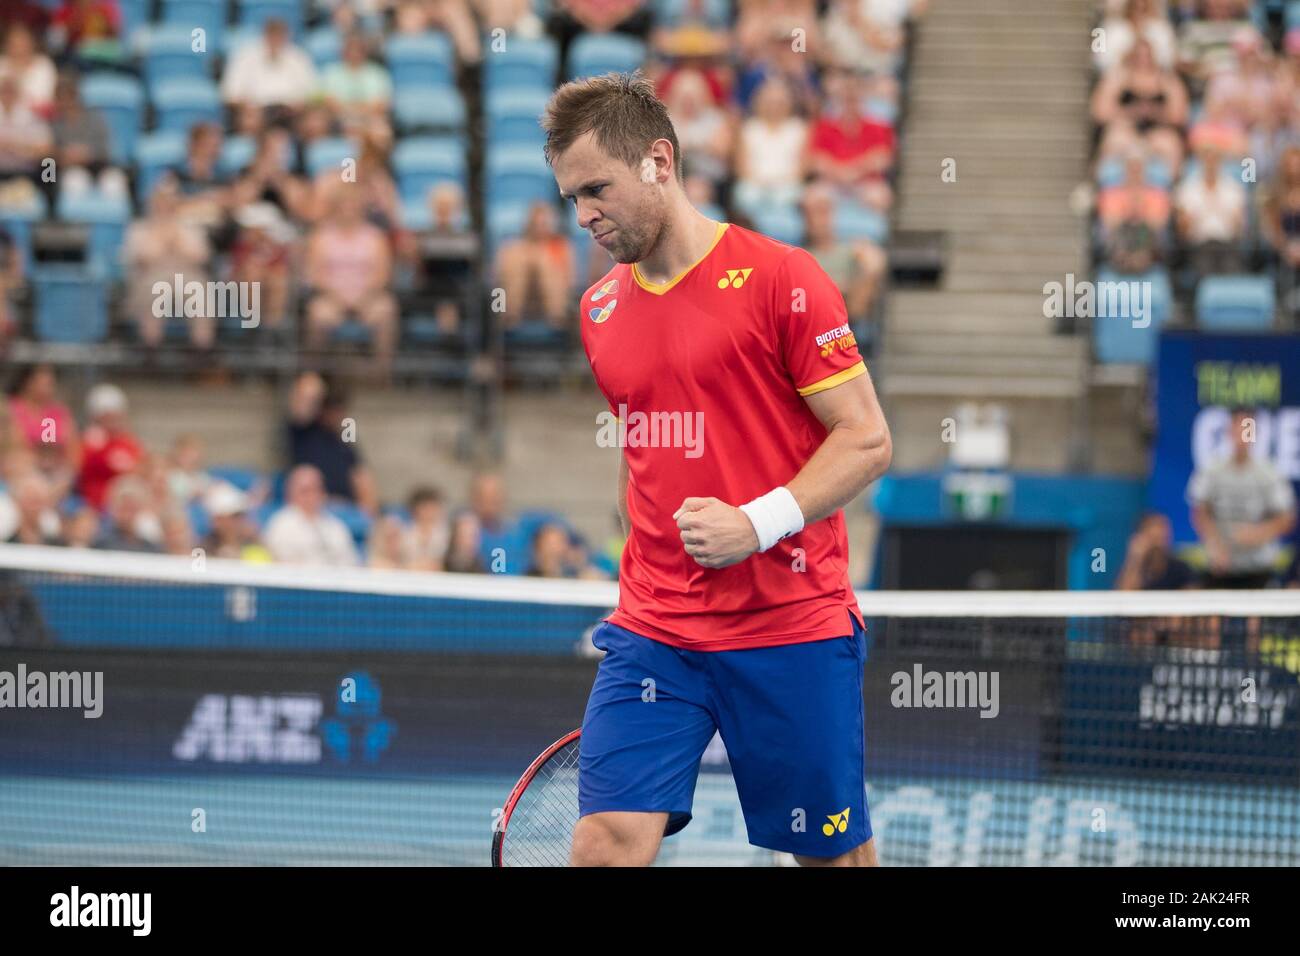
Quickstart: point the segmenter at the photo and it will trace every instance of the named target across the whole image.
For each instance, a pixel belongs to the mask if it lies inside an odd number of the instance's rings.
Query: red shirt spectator
[[[94,508],[102,510],[106,502],[109,487],[115,479],[134,470],[144,457],[144,450],[127,427],[125,395],[116,386],[105,384],[93,388],[87,398],[87,409],[91,422],[83,434],[83,456],[77,491]]]
[[[837,163],[844,163],[856,160],[875,150],[884,150],[892,157],[896,143],[895,133],[891,125],[856,115],[820,117],[814,125],[810,139],[810,147],[813,153],[824,155]]]
[[[66,0],[54,16],[53,26],[64,32],[67,48],[76,49],[85,41],[103,40],[119,36],[121,28],[121,12],[116,0]]]

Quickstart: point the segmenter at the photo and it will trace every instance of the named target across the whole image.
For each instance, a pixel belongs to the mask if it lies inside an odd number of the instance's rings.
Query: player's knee
[[[582,817],[575,826],[571,855],[571,866],[646,866],[652,862],[657,851],[658,840],[649,839],[645,821],[635,819],[643,815],[616,815],[600,813]]]

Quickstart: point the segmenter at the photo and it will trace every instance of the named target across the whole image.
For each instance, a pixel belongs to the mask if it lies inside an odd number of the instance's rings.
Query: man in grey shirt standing
[[[1252,456],[1256,417],[1253,409],[1238,409],[1233,412],[1231,424],[1233,447],[1231,456],[1194,472],[1189,481],[1186,494],[1191,510],[1191,521],[1206,550],[1210,567],[1204,585],[1210,588],[1263,588],[1271,581],[1279,554],[1279,540],[1293,529],[1296,520],[1294,494],[1290,481],[1266,461]]]

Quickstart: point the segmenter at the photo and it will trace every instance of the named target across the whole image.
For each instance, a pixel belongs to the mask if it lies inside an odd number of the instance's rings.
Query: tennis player
[[[620,606],[595,630],[593,641],[604,652],[582,724],[579,811],[571,858],[573,865],[649,865],[663,840],[689,823],[701,756],[717,730],[726,746],[751,844],[793,854],[803,864],[872,865],[876,862],[865,796],[863,700],[864,630],[847,572],[848,546],[841,508],[888,468],[890,435],[854,339],[840,292],[808,252],[701,214],[684,193],[680,150],[669,116],[649,81],[638,73],[576,80],[556,90],[544,113],[545,151],[562,196],[616,265],[581,298],[582,341],[599,387],[620,422],[619,509],[628,538],[620,567]]]

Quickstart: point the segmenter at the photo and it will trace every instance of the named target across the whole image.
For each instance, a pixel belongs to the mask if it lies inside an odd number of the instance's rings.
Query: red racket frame
[[[581,727],[566,734],[546,748],[528,767],[513,788],[503,810],[498,827],[493,837],[491,855],[491,866],[496,867],[503,867],[502,856],[503,846],[509,821],[515,807],[524,792],[544,764],[558,751],[581,735]]]

